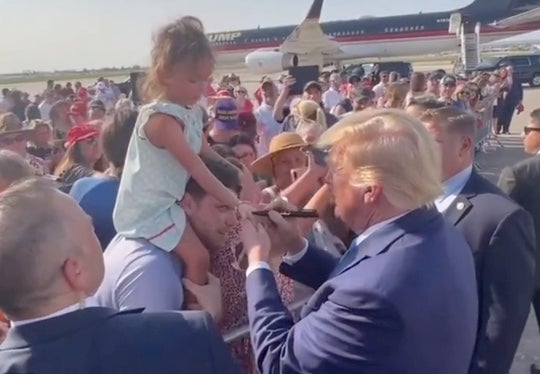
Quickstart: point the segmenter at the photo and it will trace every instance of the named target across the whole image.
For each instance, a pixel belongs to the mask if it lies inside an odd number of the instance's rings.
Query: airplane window
[[[388,28],[385,28],[384,32],[386,32],[384,33],[388,32]]]
[[[424,30],[424,26],[421,26],[420,29],[423,30]]]

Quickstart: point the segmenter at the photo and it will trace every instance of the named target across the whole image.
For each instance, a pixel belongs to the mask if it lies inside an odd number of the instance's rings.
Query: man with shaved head
[[[95,235],[91,220],[73,199],[59,191],[50,180],[31,178],[15,184],[0,193],[0,309],[6,314],[12,325],[0,347],[0,373],[221,373],[239,373],[221,337],[205,312],[142,313],[142,309],[119,312],[113,309],[98,307],[92,297],[103,279],[104,267],[101,247]]]
[[[478,331],[474,355],[469,373],[508,374],[528,315],[533,291],[535,262],[534,255],[534,234],[532,218],[495,186],[478,174],[474,167],[474,143],[476,131],[476,119],[465,112],[453,107],[444,108],[425,111],[420,119],[439,145],[442,155],[442,174],[444,194],[434,201],[437,209],[454,225],[462,232],[473,252],[475,261],[479,307]]]

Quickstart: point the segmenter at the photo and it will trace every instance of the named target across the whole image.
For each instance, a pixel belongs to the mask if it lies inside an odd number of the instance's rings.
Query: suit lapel
[[[331,274],[330,278],[343,273],[360,262],[368,258],[376,256],[388,250],[394,242],[395,242],[408,232],[414,231],[436,219],[441,217],[437,210],[433,207],[428,207],[415,210],[381,228],[358,245],[353,245],[346,253]]]
[[[468,198],[462,195],[459,195],[450,206],[444,213],[445,218],[453,225],[456,226],[461,220],[469,211],[472,207],[472,205]]]
[[[476,170],[474,168],[469,179],[460,193],[450,206],[444,213],[445,218],[453,225],[455,226],[466,216],[473,206],[470,199],[476,195],[475,191],[479,176]]]

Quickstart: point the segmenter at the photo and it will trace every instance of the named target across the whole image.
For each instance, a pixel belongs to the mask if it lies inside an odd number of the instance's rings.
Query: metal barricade
[[[249,328],[247,324],[231,330],[227,332],[223,335],[224,341],[227,343],[231,343],[237,340],[249,335],[250,331]],[[294,313],[298,311],[305,305],[309,298],[304,299],[291,304],[288,308],[290,312],[294,314]]]

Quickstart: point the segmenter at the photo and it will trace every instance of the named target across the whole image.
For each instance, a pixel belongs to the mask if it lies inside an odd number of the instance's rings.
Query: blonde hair
[[[324,132],[324,128],[318,123],[314,121],[306,119],[301,119],[298,123],[296,129],[296,133],[301,136],[305,143],[313,143],[317,141],[322,133]]]
[[[297,116],[302,119],[306,119],[318,123],[325,131],[327,127],[326,116],[324,111],[319,104],[314,101],[310,100],[306,100],[302,99],[295,103],[293,110],[293,114]]]
[[[359,115],[351,115],[346,122],[338,124],[339,128],[333,131],[330,138],[323,134],[322,142],[332,141],[332,148],[330,152],[330,165],[349,172],[351,185],[356,186],[379,184],[383,185],[383,192],[390,204],[401,209],[416,209],[430,203],[443,192],[441,182],[441,155],[434,140],[421,122],[402,111],[388,109],[384,110],[375,110]]]
[[[213,58],[212,50],[209,42],[204,32],[204,28],[202,23],[198,18],[190,16],[186,16],[161,28],[154,38],[152,53],[152,63],[147,76],[144,81],[144,87],[143,91],[146,100],[153,100],[163,95],[164,88],[162,78],[164,73],[178,63],[189,61],[195,64],[201,60],[208,57]]]

